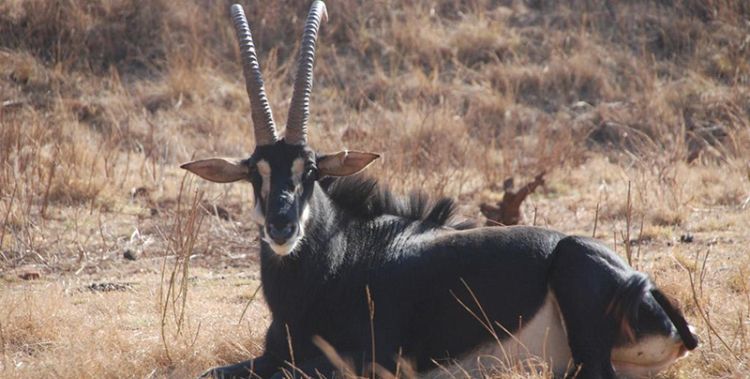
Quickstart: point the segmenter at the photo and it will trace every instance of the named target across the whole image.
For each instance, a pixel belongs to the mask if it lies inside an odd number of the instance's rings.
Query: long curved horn
[[[249,25],[245,16],[242,5],[234,4],[231,8],[231,13],[238,39],[247,93],[250,101],[252,118],[254,126],[254,132],[257,146],[273,144],[278,141],[275,125],[270,106],[265,91],[262,77]]]
[[[302,43],[298,60],[298,66],[292,98],[290,106],[285,137],[285,141],[290,144],[297,144],[299,145],[307,143],[307,125],[309,117],[309,113],[310,98],[313,82],[313,68],[315,52],[315,48],[318,32],[321,23],[327,21],[327,14],[326,7],[323,1],[317,0],[312,4],[309,12],[303,36]]]

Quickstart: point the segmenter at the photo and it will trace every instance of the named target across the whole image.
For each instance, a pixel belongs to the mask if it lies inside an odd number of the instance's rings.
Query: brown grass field
[[[368,172],[404,195],[413,190],[459,199],[462,216],[482,222],[478,204],[500,198],[505,177],[524,182],[546,170],[546,184],[524,203],[525,222],[602,239],[680,301],[703,342],[699,349],[664,373],[663,378],[750,378],[750,19],[750,3],[745,0],[582,0],[330,1],[319,44],[312,106],[311,145],[324,152],[345,147],[384,154]],[[253,296],[259,284],[257,231],[247,215],[252,207],[250,185],[210,185],[185,174],[178,166],[194,157],[246,156],[254,146],[237,47],[228,12],[230,1],[106,0],[4,0],[0,6],[0,378],[181,378],[194,376],[206,368],[258,355],[269,316],[261,295]],[[280,126],[285,122],[298,43],[309,1],[243,1],[252,26],[271,102]],[[511,369],[486,376],[518,379],[528,374]]]

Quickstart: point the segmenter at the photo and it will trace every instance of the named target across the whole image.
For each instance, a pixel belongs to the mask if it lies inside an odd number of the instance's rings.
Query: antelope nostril
[[[271,239],[275,242],[280,244],[284,243],[296,233],[297,229],[296,223],[270,223],[268,227],[268,234]]]

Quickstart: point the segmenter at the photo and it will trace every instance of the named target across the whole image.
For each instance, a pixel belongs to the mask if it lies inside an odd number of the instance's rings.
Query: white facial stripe
[[[297,234],[282,245],[275,243],[272,239],[268,237],[265,226],[262,229],[261,239],[268,244],[275,254],[281,256],[285,256],[293,253],[300,241],[304,238],[305,232],[305,226],[310,216],[309,206],[305,205],[299,220],[298,230]],[[261,191],[261,197],[266,200],[270,192],[271,170],[269,163],[263,159],[257,162],[258,171],[262,178]],[[305,162],[303,158],[297,158],[293,161],[290,172],[295,188],[297,192],[301,187],[302,176],[305,166]],[[253,209],[252,220],[261,225],[265,224],[265,218],[259,201]],[[292,196],[296,195],[289,193]]]
[[[261,176],[270,176],[271,174],[271,169],[269,163],[265,160],[260,159],[257,163],[257,167]]]
[[[296,189],[300,185],[305,164],[303,158],[296,158],[293,162],[291,168],[291,174],[293,182]]]
[[[261,176],[262,181],[261,186],[261,197],[265,200],[270,192],[271,176],[271,168],[268,162],[264,160],[259,160],[257,163],[258,170]]]
[[[260,225],[264,225],[265,223],[265,219],[261,205],[261,202],[258,200],[256,200],[255,205],[250,215],[251,220],[256,223]]]

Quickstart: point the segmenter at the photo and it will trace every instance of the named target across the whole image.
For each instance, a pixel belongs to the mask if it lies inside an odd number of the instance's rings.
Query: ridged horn
[[[278,139],[270,105],[265,92],[264,85],[256,52],[249,25],[242,6],[238,4],[234,4],[231,8],[231,13],[238,39],[246,87],[251,107],[251,114],[254,126],[254,132],[257,146],[274,144]]]
[[[302,43],[298,60],[298,65],[287,125],[285,137],[285,141],[290,144],[302,145],[307,143],[307,125],[309,117],[310,97],[313,84],[313,70],[316,42],[319,28],[322,22],[327,21],[327,14],[326,7],[323,1],[317,0],[311,6],[307,19],[302,39]]]

